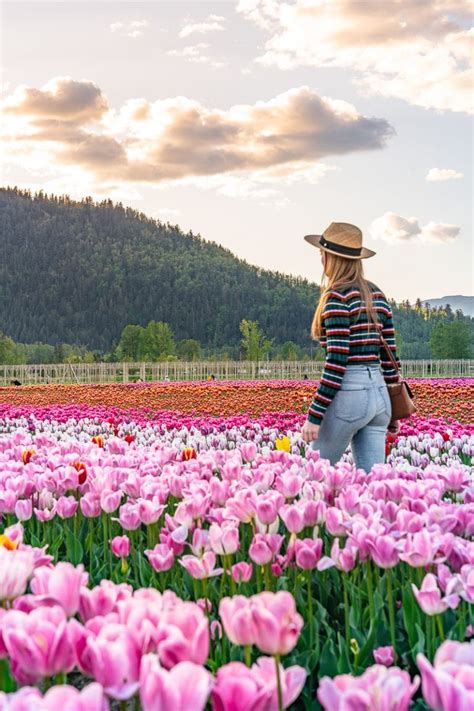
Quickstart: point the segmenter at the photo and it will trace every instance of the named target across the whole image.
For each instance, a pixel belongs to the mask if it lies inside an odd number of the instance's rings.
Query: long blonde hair
[[[311,327],[311,335],[313,339],[318,340],[322,337],[322,314],[332,289],[336,289],[351,286],[360,290],[363,310],[367,312],[367,320],[375,325],[380,322],[374,306],[370,286],[376,289],[375,284],[366,280],[363,273],[362,259],[350,259],[328,252],[324,252],[326,258],[324,273],[320,288],[320,298],[313,319]],[[359,312],[358,319],[362,312]]]

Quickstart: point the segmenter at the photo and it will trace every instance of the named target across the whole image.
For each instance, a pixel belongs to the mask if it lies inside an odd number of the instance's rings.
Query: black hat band
[[[320,245],[339,253],[344,255],[353,256],[360,256],[363,247],[355,248],[347,247],[327,240],[321,235],[319,242]]]

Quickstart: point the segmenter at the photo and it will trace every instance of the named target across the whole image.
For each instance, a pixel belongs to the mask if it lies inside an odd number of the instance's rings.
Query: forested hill
[[[116,346],[124,327],[129,324],[145,326],[150,321],[162,321],[170,324],[175,340],[196,339],[207,352],[218,352],[222,349],[238,353],[241,338],[240,323],[243,318],[257,322],[267,338],[274,339],[275,347],[291,341],[308,355],[320,350],[310,338],[310,324],[320,294],[318,286],[304,279],[262,269],[249,264],[221,246],[191,233],[184,234],[178,225],[166,224],[108,200],[95,204],[90,197],[76,203],[66,196],[58,197],[7,188],[0,190],[0,332],[20,343],[75,344],[105,354]],[[423,305],[419,299],[412,308],[407,300],[399,304],[390,298],[397,334],[397,340],[402,358],[468,357],[469,342],[474,343],[474,320],[447,306],[436,308]],[[456,339],[467,343],[446,351],[446,344],[453,344]]]
[[[289,340],[308,346],[310,324],[319,293],[317,286],[306,280],[260,269],[234,256],[230,251],[191,232],[184,234],[177,225],[165,224],[109,200],[98,204],[89,199],[77,202],[64,198],[49,197],[12,189],[1,189],[0,197],[0,330],[19,342],[72,343],[103,351],[111,347],[127,324],[147,324],[150,319],[170,323],[176,339],[195,338],[205,347],[215,347],[239,343],[241,336],[239,325],[242,319],[258,320],[266,335],[280,343]]]

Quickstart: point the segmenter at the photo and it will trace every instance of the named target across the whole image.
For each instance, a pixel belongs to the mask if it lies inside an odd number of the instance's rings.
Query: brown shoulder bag
[[[391,422],[410,417],[416,411],[416,407],[413,402],[413,394],[407,382],[401,379],[398,383],[387,384],[388,392],[390,397],[392,409],[392,413]],[[379,333],[382,343],[397,373],[399,373],[398,365],[394,356],[387,342],[384,338],[380,329]]]

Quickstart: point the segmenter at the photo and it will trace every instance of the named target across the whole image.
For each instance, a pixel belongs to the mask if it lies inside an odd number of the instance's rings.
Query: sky
[[[397,301],[474,294],[473,225],[473,4],[471,0],[260,0],[109,2],[3,0],[0,6],[0,112],[1,184],[81,197],[109,198],[220,244],[251,264],[320,282],[323,275],[319,250],[304,242],[304,234],[320,234],[333,222],[349,222],[363,230],[363,243],[377,254],[364,262],[364,274]]]

